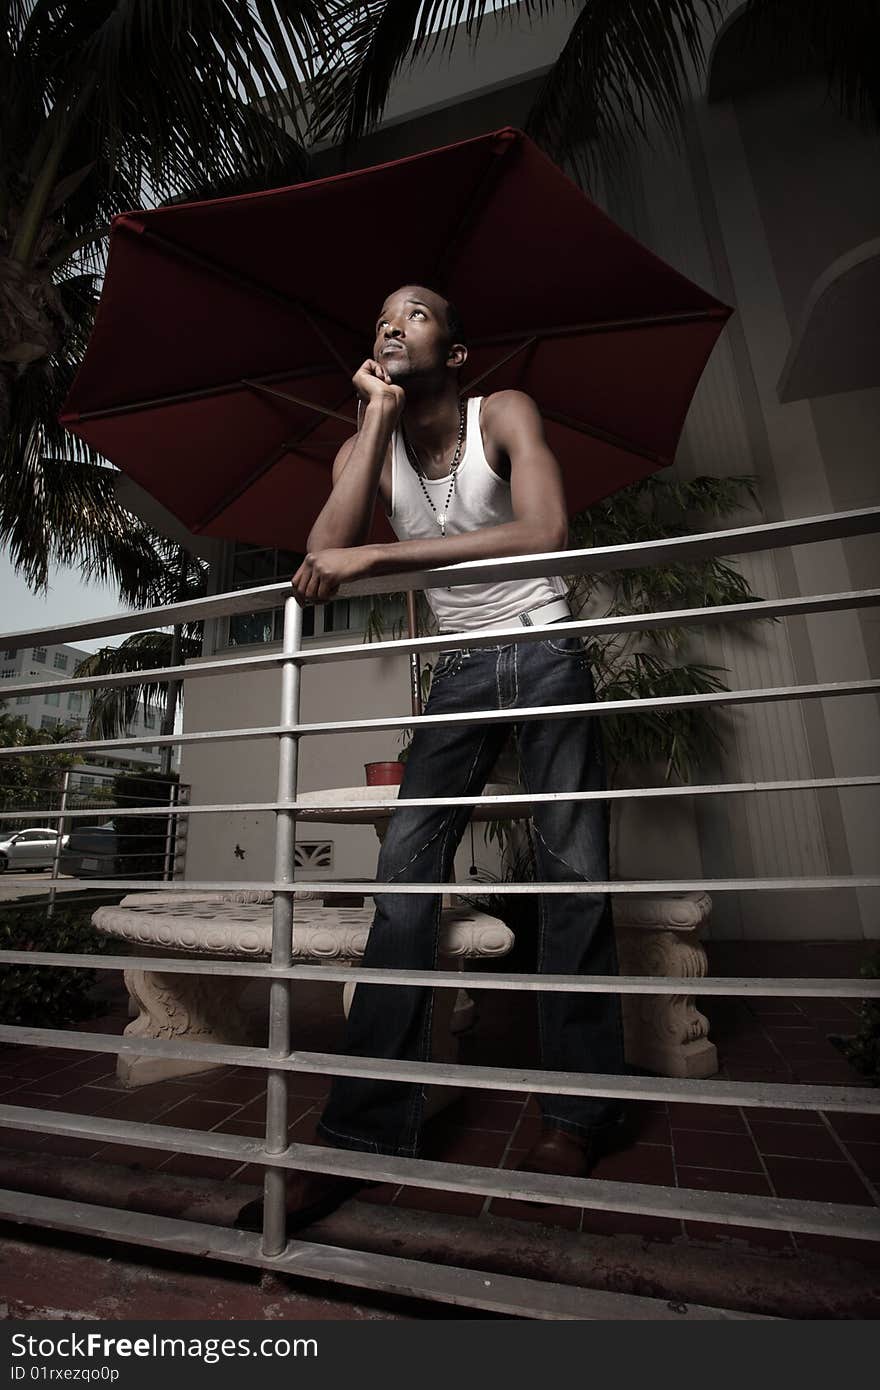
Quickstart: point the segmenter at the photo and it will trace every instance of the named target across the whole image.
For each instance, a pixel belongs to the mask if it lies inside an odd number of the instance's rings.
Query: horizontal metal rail
[[[479,886],[493,896],[527,894],[629,893],[650,896],[661,894],[679,895],[692,892],[813,891],[880,887],[880,876],[850,875],[813,877],[746,879],[693,879],[548,882],[505,882]],[[357,894],[367,897],[392,894],[452,894],[468,898],[481,895],[475,883],[406,882],[380,883],[373,881],[340,880],[336,882],[300,881],[208,881],[174,880],[173,891],[195,893],[255,890],[295,896],[302,895]],[[74,887],[81,884],[89,888],[128,889],[168,892],[168,881],[145,882],[124,879],[76,878],[71,876],[40,880],[42,884]],[[30,876],[5,874],[3,882],[15,884],[34,883]]]
[[[263,1254],[258,1236],[218,1226],[0,1189],[0,1217],[78,1234],[85,1230],[105,1239],[262,1268],[278,1273],[463,1307],[470,1307],[509,1317],[556,1320],[655,1320],[681,1323],[686,1320],[775,1320],[764,1315],[582,1288],[461,1267],[442,1265],[294,1240],[278,1255]]]
[[[756,998],[880,998],[880,979],[843,979],[734,977],[610,976],[544,975],[432,970],[386,969],[353,966],[309,965],[276,966],[267,961],[244,961],[199,956],[197,960],[172,957],[43,952],[0,949],[0,965],[49,966],[60,968],[93,968],[271,980],[280,979],[414,985],[430,987],[541,992],[659,994],[688,994]]]
[[[185,680],[241,672],[270,669],[288,659],[304,665],[375,658],[398,654],[450,651],[462,646],[477,649],[497,645],[507,640],[528,643],[559,638],[559,624],[537,626],[482,629],[467,632],[304,649],[293,658],[277,652],[104,675],[73,677],[69,679],[15,682],[3,687],[5,698],[99,688],[120,688],[137,684]],[[784,599],[762,600],[737,604],[576,620],[565,624],[565,636],[584,636],[657,630],[668,626],[695,627],[745,621],[775,620],[803,614],[834,612],[880,605],[880,588]]]
[[[540,554],[501,560],[480,560],[373,579],[362,579],[340,587],[339,598],[467,584],[542,577],[564,571],[565,575],[594,574],[625,570],[637,570],[777,548],[870,534],[880,530],[880,508],[872,507],[811,517],[622,545]]]
[[[871,589],[802,598],[759,600],[746,603],[575,620],[541,626],[482,629],[453,634],[441,634],[420,638],[404,638],[366,644],[305,648],[298,659],[304,665],[351,660],[358,657],[427,651],[448,651],[463,647],[477,649],[512,641],[528,643],[570,637],[648,631],[669,627],[697,627],[747,621],[769,621],[804,614],[831,612],[875,606],[880,602],[880,590]]]
[[[723,795],[789,791],[863,788],[880,785],[880,774],[850,777],[796,779],[760,782],[706,784],[688,784],[642,788],[478,795],[455,797],[407,798],[404,803],[387,799],[374,801],[278,802],[217,803],[201,805],[175,805],[171,811],[173,817],[203,814],[272,812],[280,809],[306,815],[309,821],[315,821],[320,813],[383,812],[391,814],[400,803],[410,807],[449,807],[466,806],[496,808],[500,811],[550,802],[603,800],[607,801],[713,795]],[[169,818],[169,806],[110,808],[106,813],[113,816],[152,816]],[[65,810],[65,819],[95,816],[95,808]],[[46,808],[39,810],[28,810],[27,815],[34,818],[58,816],[57,808]],[[24,818],[21,811],[0,812],[0,820]]]
[[[358,1057],[301,1050],[285,1056],[273,1056],[267,1048],[139,1037],[0,1025],[0,1040],[29,1046],[109,1053],[124,1056],[154,1056],[167,1059],[200,1061],[205,1067],[215,1064],[250,1067],[265,1071],[345,1076],[467,1088],[719,1105],[803,1109],[880,1115],[880,1093],[868,1086],[862,1087],[718,1081],[521,1069],[509,1069],[431,1062],[417,1062]]]
[[[870,679],[730,691],[726,690],[697,694],[488,710],[449,714],[410,714],[372,719],[319,723],[263,726],[247,729],[226,729],[168,735],[0,747],[0,758],[116,749],[144,746],[184,745],[211,742],[228,742],[291,735],[303,736],[390,730],[414,727],[448,727],[466,723],[472,725],[510,724],[545,719],[560,719],[580,715],[608,716],[662,710],[684,710],[714,706],[727,707],[792,700],[880,694],[880,679]]]
[[[338,598],[510,579],[514,580],[563,572],[571,575],[644,568],[675,563],[864,535],[880,530],[880,508],[874,507],[639,543],[479,561],[357,581],[339,588]],[[232,614],[262,611],[280,606],[291,591],[287,582],[131,613],[119,613],[65,625],[0,634],[0,646],[8,649],[70,642],[139,631]]]
[[[869,1240],[880,1239],[880,1208],[724,1193],[595,1179],[568,1178],[428,1160],[386,1156],[293,1143],[281,1153],[269,1153],[259,1141],[237,1135],[1,1104],[0,1127],[51,1135],[64,1135],[106,1143],[119,1142],[134,1146],[298,1171],[316,1172],[443,1191],[475,1193],[489,1197],[638,1214]]]
[[[320,806],[292,798],[258,805],[282,814],[271,883],[178,883],[175,892],[270,889],[275,896],[274,965],[268,962],[0,951],[0,965],[130,970],[270,980],[274,1026],[267,1049],[45,1029],[0,1027],[0,1039],[29,1046],[244,1066],[266,1072],[269,1100],[265,1146],[246,1138],[9,1107],[0,1108],[0,1125],[256,1162],[266,1170],[266,1223],[261,1250],[255,1237],[169,1222],[162,1245],[305,1273],[298,1243],[283,1250],[283,1170],[294,1168],[574,1206],[867,1238],[880,1235],[880,1213],[872,1209],[519,1174],[301,1146],[287,1147],[283,1077],[298,1072],[454,1087],[752,1107],[880,1114],[880,1098],[871,1088],[738,1083],[478,1067],[288,1051],[289,981],[317,979],[431,987],[643,995],[698,994],[738,997],[879,998],[880,981],[558,976],[403,971],[289,963],[289,914],[298,896],[415,894],[504,895],[789,891],[880,887],[880,876],[550,883],[459,884],[289,881],[278,844],[292,852],[293,818],[350,811],[349,804]],[[613,615],[535,629],[497,629],[372,644],[299,647],[299,613],[286,582],[197,601],[0,639],[8,648],[126,632],[226,614],[264,612],[286,603],[287,650],[110,676],[26,681],[4,687],[4,698],[281,668],[289,697],[277,726],[92,740],[0,750],[0,756],[74,753],[275,738],[288,753],[301,736],[406,729],[417,722],[411,715],[333,723],[299,723],[293,683],[306,665],[412,652],[492,647],[504,643],[769,620],[877,606],[880,589],[643,614]],[[555,574],[598,574],[709,559],[880,531],[880,507],[857,511],[641,544],[476,562],[360,581],[339,591],[343,597]],[[878,693],[880,681],[870,680],[418,717],[419,726],[515,724],[532,720],[674,711]],[[516,792],[489,797],[419,798],[416,805],[530,808],[540,802],[877,786],[880,774],[861,777],[565,794]],[[25,1196],[29,1216],[114,1237],[158,1244],[156,1219]],[[457,1301],[450,1270],[392,1260],[388,1286],[412,1294],[419,1279],[430,1296]],[[352,1262],[363,1261],[362,1283],[383,1288],[382,1258],[318,1249],[315,1276],[351,1282]],[[163,881],[58,877],[56,868],[52,889],[168,892]],[[75,808],[72,818],[141,814],[164,817],[256,808],[230,804],[215,807]],[[567,1292],[540,1286],[509,1294],[510,1306],[549,1309],[538,1316],[586,1316],[582,1311],[559,1314]],[[390,813],[394,804],[378,798],[358,808]],[[287,784],[296,791],[295,757]],[[2,819],[21,819],[21,812],[1,812]]]
[[[880,692],[880,680],[875,679],[756,689],[712,692],[704,694],[671,696],[547,706],[466,712],[461,714],[430,714],[399,716],[387,718],[293,725],[290,731],[302,736],[335,733],[351,733],[427,726],[448,727],[463,723],[482,725],[528,722],[540,719],[557,719],[580,715],[619,715],[664,710],[685,710],[714,706],[727,707],[749,704],[762,704],[791,699],[831,698]]]
[[[278,608],[290,594],[290,581],[236,590],[195,600],[124,612],[118,612],[67,624],[0,634],[0,646],[10,650],[30,646],[44,646],[96,639],[107,636],[122,635],[225,616],[253,613]]]

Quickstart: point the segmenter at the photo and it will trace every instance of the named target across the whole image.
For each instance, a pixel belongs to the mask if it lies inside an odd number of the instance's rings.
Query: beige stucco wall
[[[405,710],[408,685],[404,662],[381,657],[366,664],[330,665],[305,669],[302,686],[302,720],[314,722],[386,715]],[[186,862],[186,877],[198,879],[263,880],[273,878],[274,818],[271,813],[192,816]],[[277,740],[272,738],[211,746],[184,746],[181,779],[192,787],[193,802],[245,802],[275,800],[277,784]],[[280,704],[280,674],[274,670],[189,681],[184,722],[187,731],[220,726],[250,728],[278,724]],[[300,786],[303,791],[363,783],[366,740],[361,735],[303,738],[300,747]],[[298,838],[334,841],[334,874],[350,877],[373,874],[377,841],[371,828],[302,826]],[[376,760],[397,757],[400,745],[395,734],[381,734],[368,741]],[[245,857],[236,856],[236,845]],[[242,655],[255,649],[241,648]]]
[[[408,713],[410,676],[405,658],[381,657],[303,667],[301,717],[303,722],[341,721]],[[195,880],[265,881],[274,877],[274,818],[271,812],[228,813],[191,816],[186,855],[186,877]],[[184,745],[180,780],[191,787],[192,804],[247,803],[276,800],[277,779],[277,738],[265,738],[218,744]],[[221,728],[253,728],[278,725],[281,689],[278,671],[261,671],[191,680],[187,687],[184,724],[187,732]],[[300,742],[299,787],[303,792],[365,783],[364,762],[397,758],[403,741],[397,732],[304,737]],[[372,827],[303,823],[297,829],[297,841],[333,841],[333,870],[303,872],[303,877],[316,879],[373,877],[379,843]],[[476,843],[478,863],[494,867],[496,859],[477,831]],[[455,868],[466,879],[470,860],[468,839]],[[256,649],[244,647],[224,655],[247,654]],[[343,645],[325,638],[320,645]]]
[[[695,110],[696,139],[704,161],[695,160],[703,213],[722,291],[737,305],[737,325],[730,337],[750,457],[768,519],[844,510],[880,502],[876,447],[880,423],[880,390],[854,391],[780,404],[776,387],[804,301],[825,266],[880,227],[880,192],[871,171],[876,165],[880,139],[866,136],[836,113],[819,82],[793,84]],[[715,833],[706,839],[706,868],[719,861],[709,849],[726,841],[721,857],[743,872],[809,874],[877,874],[880,797],[875,789],[789,794],[714,809]],[[725,772],[766,776],[853,776],[880,768],[880,726],[874,697],[797,703],[754,712],[741,724]],[[718,646],[730,664],[755,684],[863,679],[878,675],[877,615],[870,610],[795,620],[761,633],[757,646],[725,635]],[[827,938],[880,935],[880,901],[876,892],[864,890],[740,900],[742,934]],[[878,585],[880,549],[873,537],[800,548],[743,562],[762,594],[825,593]]]

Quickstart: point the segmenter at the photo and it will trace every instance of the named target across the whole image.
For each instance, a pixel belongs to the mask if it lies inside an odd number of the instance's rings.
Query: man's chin
[[[382,359],[382,364],[393,383],[402,385],[406,379],[412,375],[412,369],[408,359],[402,354],[393,354]]]

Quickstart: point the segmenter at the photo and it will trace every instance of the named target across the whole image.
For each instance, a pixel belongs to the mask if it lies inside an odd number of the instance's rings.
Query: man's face
[[[373,355],[393,379],[402,381],[412,376],[434,373],[446,367],[450,358],[450,343],[445,299],[427,288],[411,285],[399,289],[387,298],[378,316]]]

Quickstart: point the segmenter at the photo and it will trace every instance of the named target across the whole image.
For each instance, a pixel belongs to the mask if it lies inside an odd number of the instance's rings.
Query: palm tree
[[[172,630],[155,630],[134,634],[115,647],[104,647],[78,664],[74,673],[78,677],[144,672],[144,680],[128,686],[99,688],[91,698],[86,735],[91,738],[112,738],[125,735],[134,719],[140,703],[144,709],[157,708],[161,713],[160,735],[173,734],[176,715],[181,696],[181,681],[151,681],[146,674],[161,667],[178,666],[201,654],[202,622],[176,624]],[[162,582],[156,585],[155,598],[160,605],[204,598],[207,588],[208,568],[206,562],[178,547],[174,563],[166,569]],[[170,772],[171,745],[163,749],[163,772]]]
[[[84,351],[92,323],[110,218],[120,211],[145,204],[292,181],[307,173],[302,147],[303,114],[316,62],[337,63],[335,28],[338,0],[0,0],[0,394],[0,537],[18,570],[33,588],[45,588],[50,563],[79,564],[86,579],[115,580],[125,601],[139,605],[152,600],[167,559],[151,533],[116,501],[113,469],[58,425],[57,415]]]
[[[447,52],[462,37],[478,45],[487,11],[501,24],[514,15],[539,23],[548,12],[563,5],[578,11],[564,47],[538,94],[527,124],[528,133],[558,162],[571,161],[588,188],[598,167],[612,170],[639,135],[646,137],[652,123],[673,137],[693,72],[705,70],[707,45],[733,6],[723,0],[583,0],[575,7],[567,0],[526,0],[497,10],[485,0],[352,0],[341,23],[345,36],[344,62],[320,75],[312,135],[349,145],[380,120],[396,73],[440,46]],[[880,9],[874,0],[746,0],[743,44],[767,47],[784,65],[784,71],[823,72],[844,114],[880,124]]]
[[[2,758],[2,749],[64,742],[77,736],[76,727],[62,723],[51,729],[34,729],[21,717],[9,712],[4,702],[0,702],[0,808],[22,812],[23,821],[28,812],[41,812],[51,808],[59,800],[66,771],[73,767],[76,758],[70,754],[33,754],[6,759]]]

